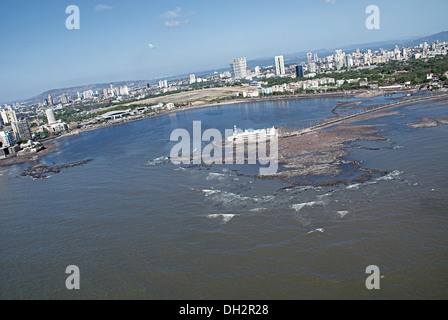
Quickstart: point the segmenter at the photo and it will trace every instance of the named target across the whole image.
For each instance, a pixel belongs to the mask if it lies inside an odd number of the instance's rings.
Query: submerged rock
[[[56,166],[47,166],[40,163],[37,164],[33,166],[29,169],[25,171],[20,175],[22,176],[29,176],[36,179],[41,179],[46,178],[48,173],[60,173],[61,171],[60,169],[73,167],[83,165],[93,160],[91,159],[87,160],[86,160],[73,163],[64,165]]]

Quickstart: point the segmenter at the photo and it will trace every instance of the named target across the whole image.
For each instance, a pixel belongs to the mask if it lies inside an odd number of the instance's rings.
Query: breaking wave
[[[397,178],[404,173],[401,171],[395,170],[386,175],[375,180],[380,181],[382,181],[393,180]]]
[[[324,233],[325,230],[322,228],[318,228],[316,229],[311,231],[307,233],[307,235],[319,232],[322,233]]]
[[[163,157],[156,158],[147,162],[146,165],[151,166],[153,166],[170,162],[169,158],[165,156],[161,156]]]
[[[305,207],[308,206],[313,207],[311,206],[319,205],[323,205],[326,203],[323,201],[314,201],[310,202],[302,203],[292,205],[291,207],[297,212],[298,212]]]
[[[221,218],[222,220],[222,224],[226,224],[227,223],[233,218],[238,215],[235,214],[211,214],[206,217],[210,219],[214,219]]]

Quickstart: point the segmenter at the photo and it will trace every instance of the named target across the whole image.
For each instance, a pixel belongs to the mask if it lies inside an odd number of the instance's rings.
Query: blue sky
[[[397,39],[405,39],[434,34],[448,29],[448,0],[279,0],[275,1],[255,0],[157,0],[69,0],[0,0],[0,101],[30,98],[47,90],[103,82],[146,79],[225,67],[229,65],[233,58],[244,56],[250,59],[324,48],[333,48],[345,45]],[[365,10],[369,4],[376,4],[381,9],[381,30],[368,30],[365,26],[366,15]],[[80,30],[67,30],[64,24],[68,16],[65,12],[68,5],[77,5],[80,10]]]

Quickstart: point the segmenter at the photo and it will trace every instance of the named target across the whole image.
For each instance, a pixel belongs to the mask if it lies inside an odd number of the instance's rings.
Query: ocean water
[[[59,152],[41,157],[41,163],[60,165],[88,159],[94,160],[82,166],[65,169],[42,180],[19,176],[30,164],[0,167],[0,299],[361,299],[448,299],[448,166],[448,126],[414,129],[405,124],[423,117],[447,117],[448,106],[426,108],[434,102],[397,108],[398,115],[366,121],[361,124],[380,124],[385,141],[357,141],[350,144],[347,160],[361,160],[363,167],[389,172],[364,183],[348,183],[330,187],[292,186],[281,180],[261,180],[239,175],[228,165],[190,168],[172,165],[167,159],[174,142],[170,142],[171,131],[182,127],[192,132],[193,121],[202,121],[202,129],[261,128],[285,125],[300,127],[314,120],[332,116],[331,111],[341,99],[328,98],[239,104],[191,110],[107,128],[57,140]],[[81,275],[81,290],[67,290],[65,269],[68,265],[78,265]],[[365,285],[368,265],[377,265],[381,272],[381,289],[369,291]],[[397,96],[364,99],[364,105],[383,103]],[[358,146],[380,149],[366,151]]]

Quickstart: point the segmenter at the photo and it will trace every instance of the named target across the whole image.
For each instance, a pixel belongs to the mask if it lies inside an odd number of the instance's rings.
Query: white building
[[[48,119],[48,124],[56,123],[56,120],[54,112],[52,109],[47,109],[46,111],[47,121]]]
[[[160,80],[159,83],[159,87],[160,89],[164,88],[168,88],[168,85],[167,80]]]
[[[247,77],[247,64],[245,56],[244,58],[238,58],[233,60],[233,63],[234,77],[236,80],[239,79],[243,79]]]
[[[126,85],[122,87],[120,87],[120,95],[126,96],[129,95],[129,89]]]
[[[87,90],[89,91],[84,91],[83,94],[83,99],[88,99],[92,98],[93,94],[93,90]]]
[[[5,124],[11,124],[18,121],[15,111],[14,111],[10,106],[8,110],[1,110],[0,114],[3,122]]]
[[[6,112],[8,111],[4,110],[0,110],[0,114],[3,122],[4,124],[8,124],[9,122],[9,120]]]
[[[282,56],[276,56],[275,59],[276,75],[278,76],[282,76],[286,74],[285,69],[284,61],[284,57]]]
[[[227,142],[240,143],[251,142],[255,143],[268,140],[277,136],[277,131],[274,127],[270,128],[263,129],[257,130],[246,130],[242,132],[237,129],[236,124],[234,127],[234,131],[233,135],[226,138]]]
[[[195,74],[190,74],[190,79],[189,83],[192,84],[196,83],[196,78]]]

